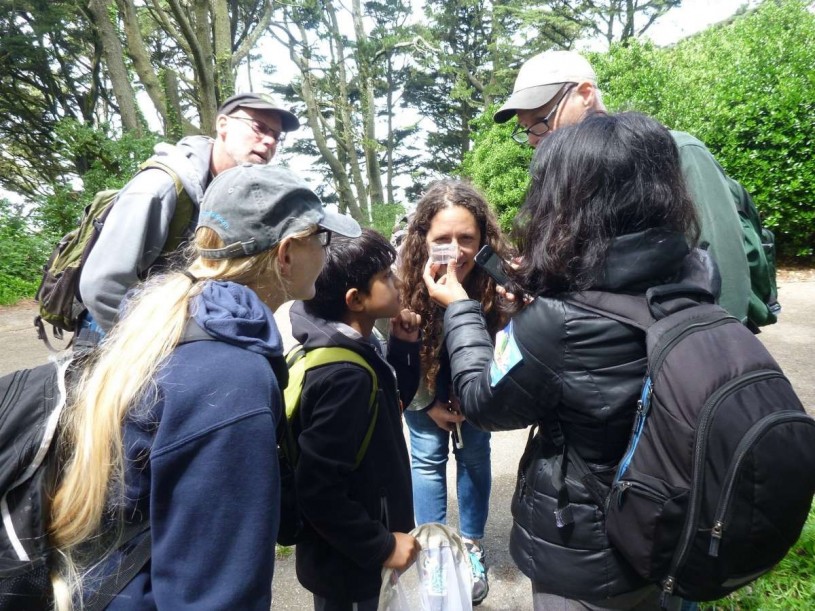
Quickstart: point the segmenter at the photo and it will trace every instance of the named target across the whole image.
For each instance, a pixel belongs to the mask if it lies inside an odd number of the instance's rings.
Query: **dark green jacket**
[[[742,226],[725,172],[704,144],[696,138],[684,132],[671,131],[678,148],[684,177],[698,213],[701,225],[700,245],[709,244],[708,249],[718,266],[722,281],[719,304],[731,314],[746,323],[751,292],[750,272],[744,246]]]

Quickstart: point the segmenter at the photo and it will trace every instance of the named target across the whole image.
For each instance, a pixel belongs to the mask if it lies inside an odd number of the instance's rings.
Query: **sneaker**
[[[486,552],[479,542],[474,540],[464,539],[465,546],[469,555],[472,571],[473,580],[472,599],[473,606],[479,605],[486,598],[489,591],[489,585],[487,575]]]

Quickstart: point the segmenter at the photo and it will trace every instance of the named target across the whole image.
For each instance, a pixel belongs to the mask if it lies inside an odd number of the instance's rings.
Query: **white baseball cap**
[[[596,76],[594,70],[586,59],[575,51],[546,51],[530,58],[521,67],[515,82],[513,93],[503,106],[494,115],[494,122],[504,123],[516,115],[517,110],[531,110],[543,106],[555,96],[565,83],[578,83],[586,81],[596,84]]]

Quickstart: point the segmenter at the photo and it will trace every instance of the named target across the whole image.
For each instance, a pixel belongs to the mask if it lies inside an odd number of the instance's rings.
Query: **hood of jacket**
[[[186,191],[190,196],[196,206],[200,205],[204,192],[209,181],[211,156],[214,140],[205,136],[190,136],[182,139],[175,145],[164,143],[157,144],[154,148],[154,159],[170,166],[179,176]]]
[[[599,280],[593,288],[597,290],[616,291],[636,291],[669,281],[677,276],[689,251],[686,239],[681,233],[659,229],[649,229],[644,231],[615,237],[610,242],[604,267]]]
[[[645,231],[619,236],[611,240],[603,272],[594,289],[615,292],[644,292],[654,286],[680,282],[685,286],[703,295],[708,294],[713,298],[718,298],[721,291],[721,278],[716,263],[707,251],[699,248],[690,249],[685,238],[681,233],[659,229],[650,229]]]
[[[282,339],[276,325],[271,311],[252,290],[243,285],[227,281],[207,281],[200,295],[195,298],[191,306],[191,313],[196,323],[214,338],[262,355],[268,358],[282,356]]]

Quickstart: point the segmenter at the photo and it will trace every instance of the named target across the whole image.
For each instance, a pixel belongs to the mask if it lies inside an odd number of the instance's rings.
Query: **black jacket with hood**
[[[413,504],[409,457],[402,429],[400,398],[406,404],[411,400],[419,381],[419,344],[390,339],[385,362],[373,341],[364,340],[349,327],[309,315],[298,301],[291,309],[292,334],[307,350],[324,346],[343,346],[362,355],[377,373],[379,411],[371,441],[358,468],[354,469],[355,458],[370,424],[369,405],[372,382],[367,371],[352,363],[341,363],[324,366],[307,372],[301,397],[299,442],[301,453],[296,472],[296,486],[299,501],[308,525],[305,540],[296,546],[296,568],[299,581],[309,591],[327,599],[338,601],[360,601],[375,597],[380,590],[382,565],[396,546],[392,532],[409,532],[414,526]]]
[[[605,534],[602,500],[628,442],[647,362],[644,332],[586,310],[559,297],[538,297],[517,314],[493,346],[477,302],[467,299],[449,305],[444,322],[446,346],[450,354],[454,386],[468,421],[485,430],[509,430],[542,424],[522,457],[512,507],[514,522],[510,537],[510,553],[521,570],[548,593],[595,602],[645,585],[610,544]],[[690,254],[683,235],[651,230],[614,239],[610,248],[604,278],[593,289],[642,295],[648,287],[677,280]],[[556,476],[561,456],[551,440],[551,427],[541,423],[555,414],[569,450],[578,454],[595,474],[590,483],[604,482],[593,492],[567,460],[566,485],[575,523],[558,529],[554,513],[558,503]],[[515,345],[515,358],[508,358]]]

